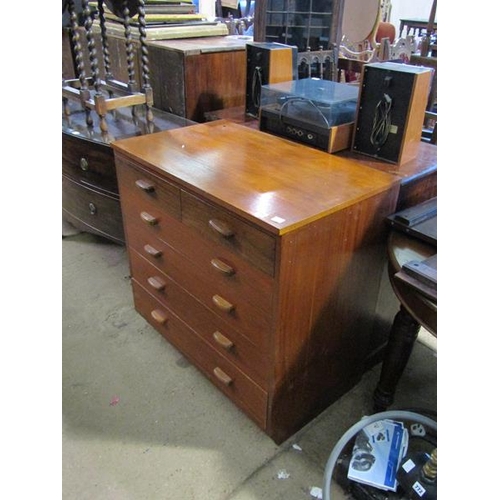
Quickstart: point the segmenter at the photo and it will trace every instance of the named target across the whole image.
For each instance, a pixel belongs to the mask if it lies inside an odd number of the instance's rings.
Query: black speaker
[[[246,45],[247,65],[246,84],[246,104],[245,109],[246,113],[257,118],[259,113],[261,90],[262,85],[266,85],[274,83],[296,80],[298,76],[298,50],[296,46],[292,46],[271,42],[248,42]]]
[[[353,141],[352,150],[356,152],[397,164],[401,164],[416,157],[421,138],[426,107],[433,70],[429,68],[392,62],[366,64],[363,69]]]

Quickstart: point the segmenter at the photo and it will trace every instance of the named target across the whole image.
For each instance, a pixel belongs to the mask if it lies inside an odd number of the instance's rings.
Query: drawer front
[[[120,202],[117,197],[109,196],[93,190],[79,184],[63,176],[62,179],[62,209],[72,217],[99,233],[103,233],[122,242],[125,241],[122,216]]]
[[[182,222],[200,232],[203,236],[224,246],[270,276],[274,276],[275,254],[276,242],[273,236],[233,215],[229,212],[223,209],[207,203],[183,190],[181,194],[182,208]]]
[[[188,271],[195,278],[195,286],[188,291],[200,297],[202,295],[195,291],[201,286],[205,287],[204,294],[209,290],[217,291],[232,302],[241,302],[240,298],[243,297],[245,302],[244,308],[258,308],[265,317],[271,317],[273,304],[273,279],[257,269],[222,246],[205,239],[201,239],[196,232],[174,219],[163,217],[159,224],[160,230],[147,224],[141,218],[138,210],[128,220],[129,233],[128,244],[144,257],[186,288],[184,271]]]
[[[119,177],[120,195],[124,204],[129,204],[134,207],[139,207],[141,211],[149,208],[163,214],[165,213],[177,219],[181,219],[181,212],[180,189],[177,187],[141,169],[136,168],[132,162],[118,155],[116,158],[116,164]]]
[[[193,331],[171,311],[142,288],[139,284],[132,280],[135,307],[140,314],[175,347],[182,353],[223,392],[227,396],[262,428],[265,430],[267,417],[267,393],[262,389],[232,363],[222,356]]]
[[[177,283],[143,258],[133,250],[129,253],[132,275],[139,284],[163,304],[174,312],[216,350],[234,363],[243,371],[262,386],[266,387],[268,360],[265,354],[266,350],[252,342],[240,331],[234,328],[230,322],[225,321],[206,307]]]
[[[118,194],[118,186],[113,151],[109,145],[100,144],[81,138],[75,137],[62,133],[62,168],[63,174],[77,181],[95,188],[96,187],[113,194]]]

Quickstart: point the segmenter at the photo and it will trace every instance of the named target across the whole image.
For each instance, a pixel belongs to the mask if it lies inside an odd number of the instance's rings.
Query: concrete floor
[[[314,498],[312,488],[321,486],[326,462],[338,439],[363,416],[371,413],[372,393],[378,380],[380,364],[366,373],[360,383],[289,440],[278,446],[220,392],[136,313],[133,305],[126,249],[93,235],[70,230],[62,240],[62,423],[62,499],[69,500],[302,500]],[[437,411],[437,360],[435,339],[423,330],[399,386],[393,409],[422,408]],[[350,498],[334,484],[331,496],[336,500]]]

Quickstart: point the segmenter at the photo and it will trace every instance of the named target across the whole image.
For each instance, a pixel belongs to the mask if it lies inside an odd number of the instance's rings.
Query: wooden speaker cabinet
[[[366,64],[363,69],[352,150],[396,164],[402,164],[416,157],[421,137],[427,100],[429,95],[432,72],[431,68],[414,66],[390,62]]]
[[[264,85],[289,81],[297,79],[297,47],[285,45],[279,43],[263,42],[248,42],[246,46],[247,67],[246,74],[246,90],[245,111],[252,116],[257,117],[259,112],[261,88]]]

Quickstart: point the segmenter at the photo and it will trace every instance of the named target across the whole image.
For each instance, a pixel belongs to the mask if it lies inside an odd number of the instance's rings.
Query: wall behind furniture
[[[391,10],[390,21],[396,28],[398,35],[399,31],[400,19],[405,18],[429,19],[430,14],[433,2],[433,0],[392,0],[392,6]],[[437,21],[438,17],[436,8],[436,13],[435,20]]]

